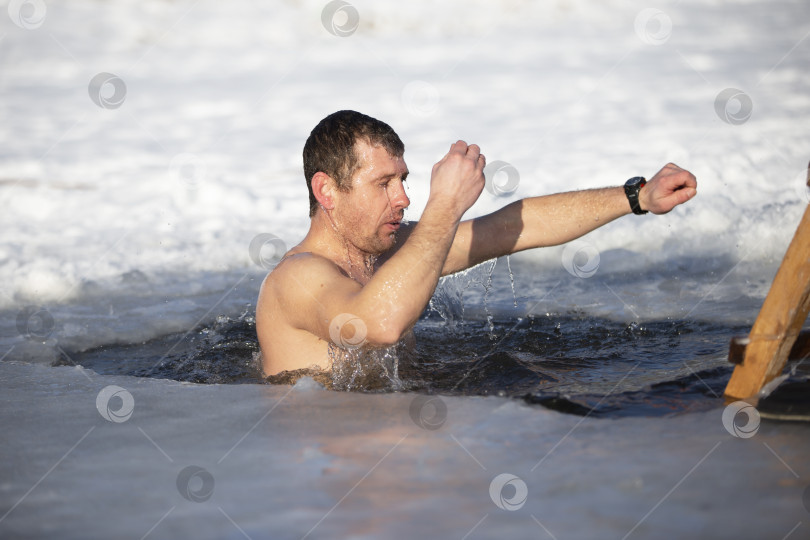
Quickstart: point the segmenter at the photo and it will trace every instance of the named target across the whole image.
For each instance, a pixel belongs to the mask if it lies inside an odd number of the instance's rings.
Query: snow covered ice
[[[440,422],[418,424],[410,413],[414,394],[365,395],[330,392],[300,383],[293,387],[252,385],[191,385],[145,378],[101,377],[76,368],[6,364],[3,369],[3,535],[8,538],[46,536],[74,538],[145,537],[259,538],[412,537],[551,537],[564,538],[641,537],[765,538],[787,534],[807,517],[801,501],[806,482],[807,426],[762,423],[753,439],[734,438],[723,428],[720,410],[665,419],[603,420],[566,415],[500,398],[442,397],[447,409]],[[498,508],[488,494],[491,481],[500,473],[512,473],[527,484],[526,504],[513,511]],[[126,389],[133,399],[132,415],[123,422],[106,421],[95,407],[97,394],[112,383]],[[205,492],[201,477],[177,487],[179,473],[190,466],[201,467],[213,480],[213,489]],[[432,408],[424,413],[428,421],[436,417]],[[122,404],[110,402],[115,412]]]
[[[807,538],[810,510],[809,427],[763,420],[748,439],[723,424],[721,398],[714,409],[659,417],[598,418],[569,415],[505,397],[439,396],[435,402],[413,393],[365,394],[327,391],[308,378],[293,386],[252,384],[207,385],[98,373],[80,366],[52,366],[55,360],[102,347],[117,351],[250,311],[270,256],[249,249],[258,234],[272,234],[289,247],[301,240],[309,223],[301,164],[302,143],[318,120],[337,109],[357,109],[392,124],[406,144],[412,221],[427,201],[430,167],[457,138],[478,143],[490,161],[508,162],[520,175],[513,192],[484,192],[468,216],[483,215],[521,197],[622,183],[633,175],[650,176],[669,160],[691,170],[699,180],[698,197],[666,216],[627,216],[583,238],[585,249],[548,248],[512,257],[516,293],[502,272],[492,289],[465,292],[466,317],[512,317],[567,313],[634,323],[685,319],[735,327],[750,326],[808,200],[810,9],[805,2],[520,2],[325,2],[102,2],[83,0],[66,3],[10,0],[0,12],[0,422],[0,536],[10,538],[342,538],[522,538]],[[606,395],[649,384],[624,369],[594,368]],[[30,308],[39,309],[41,329],[17,322]],[[596,273],[578,278],[575,271],[587,255]],[[701,357],[700,369],[721,365],[722,353]],[[514,480],[491,495],[493,480],[507,472]],[[706,340],[709,351],[726,346]]]

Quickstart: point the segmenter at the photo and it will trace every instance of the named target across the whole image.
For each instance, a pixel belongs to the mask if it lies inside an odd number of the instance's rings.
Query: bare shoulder
[[[309,252],[299,252],[287,256],[266,276],[271,279],[283,279],[299,272],[312,273],[320,273],[341,272],[340,268],[332,261],[324,256]]]
[[[272,313],[275,320],[283,320],[292,327],[313,331],[320,327],[319,322],[324,308],[336,294],[352,294],[363,287],[347,275],[341,267],[327,257],[309,252],[300,252],[288,256],[279,263],[265,279],[260,290],[257,306],[257,321]]]
[[[259,297],[259,305],[266,303],[270,296],[277,300],[285,299],[293,300],[302,295],[311,296],[312,290],[326,286],[330,281],[346,276],[340,267],[326,257],[309,252],[302,252],[288,256],[277,265],[266,277],[262,285]]]

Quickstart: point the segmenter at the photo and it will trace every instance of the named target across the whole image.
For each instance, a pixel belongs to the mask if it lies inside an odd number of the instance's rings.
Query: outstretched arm
[[[442,275],[451,274],[493,258],[533,248],[557,245],[571,241],[615,219],[632,212],[623,187],[608,188],[571,192],[524,199],[513,203],[491,214],[463,222],[459,226],[453,243],[442,271]],[[696,178],[689,172],[671,163],[665,166],[640,190],[639,199],[641,208],[656,214],[664,214],[695,196],[697,187]]]

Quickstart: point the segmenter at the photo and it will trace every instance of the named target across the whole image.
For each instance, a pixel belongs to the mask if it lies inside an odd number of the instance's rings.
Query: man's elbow
[[[389,347],[397,344],[407,332],[408,328],[404,328],[400,329],[395,327],[394,327],[376,329],[373,333],[369,333],[366,339],[367,344],[373,347]]]
[[[387,316],[371,315],[361,316],[344,313],[332,319],[329,326],[329,336],[332,342],[340,346],[347,346],[353,348],[365,346],[376,347],[387,347],[397,344],[413,326],[416,321],[399,316]]]

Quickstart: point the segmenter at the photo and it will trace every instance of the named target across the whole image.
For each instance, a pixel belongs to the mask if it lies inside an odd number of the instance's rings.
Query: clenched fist
[[[487,161],[476,144],[468,145],[464,141],[459,140],[451,146],[449,152],[432,168],[430,195],[431,199],[448,205],[458,218],[475,203],[483,190],[485,182],[483,171]]]
[[[664,214],[670,211],[676,206],[689,200],[696,195],[697,187],[697,182],[694,175],[672,163],[668,163],[659,171],[653,177],[641,190],[639,194],[639,203],[642,209],[657,214]]]

